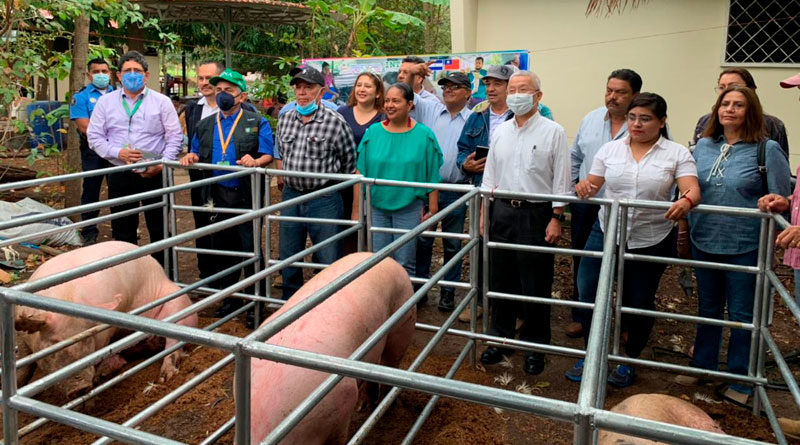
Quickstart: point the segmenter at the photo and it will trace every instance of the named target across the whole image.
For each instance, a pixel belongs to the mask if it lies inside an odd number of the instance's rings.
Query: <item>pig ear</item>
[[[15,330],[31,333],[37,332],[43,329],[47,323],[47,313],[43,311],[27,308],[19,308],[15,317]]]
[[[97,305],[96,307],[108,310],[115,311],[117,310],[119,306],[123,296],[122,294],[115,294],[110,301],[103,303]]]

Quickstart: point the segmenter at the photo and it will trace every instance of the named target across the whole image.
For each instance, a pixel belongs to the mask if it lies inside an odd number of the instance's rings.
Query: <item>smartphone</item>
[[[485,146],[477,145],[476,150],[475,160],[479,160],[484,158],[488,155],[489,147]]]

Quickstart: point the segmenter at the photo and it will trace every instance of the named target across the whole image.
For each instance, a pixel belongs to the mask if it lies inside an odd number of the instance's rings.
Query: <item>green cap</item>
[[[238,72],[231,69],[227,68],[218,76],[211,78],[209,81],[210,84],[215,86],[220,81],[225,81],[233,84],[239,87],[242,92],[247,92],[246,83],[242,75]]]

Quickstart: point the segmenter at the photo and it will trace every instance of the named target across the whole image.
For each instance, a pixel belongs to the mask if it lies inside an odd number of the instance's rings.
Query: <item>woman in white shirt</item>
[[[676,183],[682,197],[674,202],[665,215],[661,210],[637,208],[628,210],[626,251],[631,253],[658,256],[675,256],[673,222],[682,218],[701,200],[695,161],[687,148],[668,139],[666,127],[667,104],[661,96],[651,93],[640,93],[629,105],[627,117],[629,137],[613,141],[602,146],[595,157],[588,177],[575,185],[576,195],[582,198],[592,197],[605,185],[604,198],[670,201]],[[651,310],[655,310],[655,294],[666,265],[657,263],[626,260],[623,284],[623,306]],[[628,315],[623,322],[629,334],[624,353],[630,357],[638,357],[646,345],[654,322],[652,317]],[[599,276],[601,258],[582,258],[578,273],[578,286],[580,302],[594,302]],[[602,251],[604,229],[603,225],[605,208],[601,209],[584,250]],[[633,367],[620,364],[607,377],[610,384],[620,387],[632,385],[635,375]],[[571,381],[581,381],[583,359],[564,374]],[[582,309],[581,321],[585,340],[588,336],[592,312]]]

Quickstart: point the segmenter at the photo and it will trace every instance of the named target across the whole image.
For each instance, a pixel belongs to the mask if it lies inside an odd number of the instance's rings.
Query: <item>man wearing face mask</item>
[[[320,105],[321,97],[325,83],[322,73],[308,65],[295,73],[290,83],[295,91],[297,107],[281,116],[278,122],[277,138],[280,142],[283,170],[322,174],[329,173],[355,173],[355,142],[350,128],[342,116],[335,111]],[[279,232],[279,259],[285,259],[305,249],[307,236],[315,245],[337,234],[341,228],[335,225],[281,221]],[[344,218],[342,196],[337,190],[298,205],[284,210],[282,216],[340,219]],[[285,177],[281,199],[286,201],[321,189],[336,183],[322,178],[298,177]],[[287,267],[282,270],[283,298],[288,299],[303,285],[303,270],[297,267]],[[317,251],[316,258],[320,263],[331,264],[342,256],[342,240]]]
[[[227,68],[223,73],[210,79],[210,84],[216,87],[216,103],[220,111],[202,120],[197,124],[190,151],[180,162],[187,166],[199,162],[221,165],[239,165],[247,167],[264,167],[272,161],[273,142],[271,129],[266,119],[256,112],[242,109],[247,97],[245,80],[240,73]],[[252,209],[250,177],[222,181],[202,189],[204,200],[212,199],[216,207]],[[228,250],[253,252],[253,226],[251,221],[210,235],[210,248],[216,250]],[[219,272],[238,263],[240,258],[224,256],[213,256],[211,274]],[[241,307],[243,300],[236,298],[227,298],[215,315],[221,317]],[[213,286],[222,289],[234,284],[240,279],[240,273],[233,273],[217,281]],[[212,223],[230,218],[235,215],[211,213],[209,218]],[[200,170],[208,176],[218,176],[229,172],[214,169],[209,175],[207,170]],[[245,276],[253,275],[254,269],[252,265],[244,269]]]
[[[525,70],[511,75],[508,86],[507,105],[514,114],[514,118],[499,124],[491,140],[481,188],[489,192],[499,190],[538,194],[567,195],[571,193],[569,150],[564,129],[558,124],[541,116],[537,110],[537,104],[542,96],[540,80],[536,74]],[[488,234],[490,241],[541,246],[554,246],[561,237],[561,226],[565,203],[516,199],[494,198],[490,208],[490,225]],[[554,273],[554,254],[490,249],[489,289],[495,292],[550,298]],[[542,344],[550,344],[550,306],[504,299],[493,299],[489,334],[514,339],[516,320],[520,314],[523,321],[519,334],[520,340]],[[530,352],[525,359],[522,371],[534,375],[541,373],[545,365],[544,355],[539,352]],[[488,365],[498,363],[514,350],[494,347],[486,348],[481,357],[481,362]],[[481,216],[481,233],[484,228]]]
[[[114,89],[110,84],[110,72],[108,63],[103,58],[96,58],[89,61],[87,76],[89,83],[74,95],[70,107],[70,117],[75,123],[80,139],[80,148],[82,169],[84,172],[111,167],[110,163],[89,149],[86,133],[92,113],[99,98]],[[81,205],[98,202],[102,184],[105,174],[83,178]],[[95,244],[98,237],[98,230],[96,224],[81,228],[81,235],[85,245]],[[99,210],[82,213],[81,217],[84,221],[99,216]]]
[[[143,160],[165,159],[176,160],[181,148],[183,135],[177,114],[169,97],[146,87],[146,83],[149,78],[148,65],[143,55],[135,51],[130,51],[120,58],[117,76],[123,87],[103,96],[98,100],[87,130],[87,135],[90,148],[114,165],[134,164]],[[109,200],[162,188],[161,164],[138,171],[130,170],[108,175]],[[137,232],[139,219],[137,213],[112,220],[112,236],[116,240],[138,244]],[[162,208],[145,211],[145,219],[151,243],[164,239]],[[159,197],[111,207],[111,212],[116,213],[160,201]],[[163,262],[163,255],[157,253],[156,259]]]

